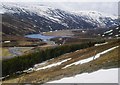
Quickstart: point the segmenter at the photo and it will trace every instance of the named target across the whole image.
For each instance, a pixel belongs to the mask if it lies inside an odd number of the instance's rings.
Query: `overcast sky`
[[[90,11],[88,10],[92,11],[96,11],[103,12],[108,14],[117,15],[118,13],[118,1],[120,0],[2,0],[2,2],[37,2],[47,5],[52,6],[56,8],[60,8],[65,10],[78,11]]]
[[[120,0],[1,0],[1,2],[118,2]]]
[[[96,11],[103,12],[108,14],[117,15],[118,13],[118,2],[56,2],[52,3],[54,2],[50,2],[48,3],[44,3],[44,4],[56,7],[57,8],[66,9],[64,10],[78,11],[88,11],[86,10],[91,11]]]

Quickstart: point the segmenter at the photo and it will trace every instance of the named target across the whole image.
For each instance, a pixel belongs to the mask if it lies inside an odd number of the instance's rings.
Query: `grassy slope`
[[[109,52],[103,55],[101,55],[101,57],[91,62],[79,65],[74,65],[65,69],[60,69],[67,65],[76,61],[78,61],[92,56],[95,55],[95,51],[96,49],[96,54],[103,51],[115,46],[118,46],[120,42],[114,42],[106,45],[94,47],[89,48],[82,50],[77,51],[72,53],[66,54],[54,59],[49,61],[46,65],[50,65],[48,64],[63,60],[68,58],[72,58],[71,60],[61,64],[61,65],[54,67],[48,69],[42,70],[28,74],[25,74],[21,75],[17,78],[12,79],[4,81],[5,82],[38,82],[43,83],[48,81],[62,78],[66,76],[71,76],[79,73],[90,72],[91,72],[104,68],[106,69],[114,67],[118,67],[118,61],[120,61],[118,58],[118,52],[120,49],[120,47]]]
[[[2,50],[2,57],[5,56],[12,56],[12,55],[7,48],[1,48]]]

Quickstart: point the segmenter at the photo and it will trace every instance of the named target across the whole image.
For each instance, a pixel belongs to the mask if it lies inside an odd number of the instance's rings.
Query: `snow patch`
[[[115,35],[117,37],[120,35]]]
[[[101,35],[104,37],[106,35]]]
[[[108,31],[107,31],[103,34],[106,34],[112,32],[114,30],[110,30]]]
[[[62,61],[48,65],[40,68],[35,69],[35,71],[36,71],[49,68],[57,66],[63,63],[69,61],[67,60],[71,60],[71,58],[67,58],[69,59],[66,59]]]
[[[104,42],[106,43],[96,44],[95,45],[95,46],[99,46],[107,44],[109,42]]]
[[[119,29],[119,27],[115,28],[118,29]]]
[[[4,41],[4,43],[10,43],[12,41]]]
[[[111,33],[107,35],[112,35],[114,33]]]
[[[44,62],[42,63],[36,64],[35,63],[34,68],[36,68],[39,66],[44,65],[48,62]]]
[[[61,68],[64,69],[73,65],[75,65],[87,63],[91,61],[100,57],[100,55],[104,54],[115,49],[119,47],[120,46],[115,46],[117,47],[113,47],[109,49],[99,53],[94,56],[90,57],[89,58],[78,61],[65,66],[66,67]]]
[[[114,68],[110,69],[103,69],[90,73],[77,74],[76,76],[65,78],[61,78],[63,79],[48,82],[46,83],[118,83],[118,68]]]

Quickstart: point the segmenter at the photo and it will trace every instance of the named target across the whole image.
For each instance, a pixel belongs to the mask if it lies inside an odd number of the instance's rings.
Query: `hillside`
[[[76,12],[78,13],[74,12],[66,11],[61,9],[53,8],[45,5],[35,4],[27,3],[29,4],[17,3],[0,3],[0,8],[2,9],[0,13],[2,14],[3,19],[2,23],[3,29],[3,34],[18,35],[24,35],[30,33],[37,33],[51,31],[67,29],[87,29],[104,28],[114,27],[118,26],[119,21],[118,23],[117,17],[113,16],[106,15],[103,13],[98,12],[94,11],[86,12],[87,11]]]
[[[42,63],[36,64],[31,68],[27,70],[23,71],[28,73],[26,75],[26,73],[22,75],[15,78],[9,79],[5,81],[2,82],[6,83],[4,82],[8,83],[13,82],[18,83],[22,82],[27,83],[27,82],[36,83],[44,83],[46,82],[55,80],[76,75],[76,74],[89,73],[96,71],[100,69],[118,68],[119,65],[118,64],[119,59],[118,58],[118,50],[120,49],[119,45],[119,41],[114,41],[112,42],[105,43],[101,44],[98,44],[92,47],[80,50],[77,50],[73,52],[69,53],[67,53],[56,58],[51,59],[46,61]]]

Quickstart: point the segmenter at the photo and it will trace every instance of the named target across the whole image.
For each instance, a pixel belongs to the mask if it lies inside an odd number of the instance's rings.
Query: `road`
[[[22,55],[22,53],[19,48],[20,47],[10,47],[9,50],[10,53],[14,55],[12,56],[17,56]]]

